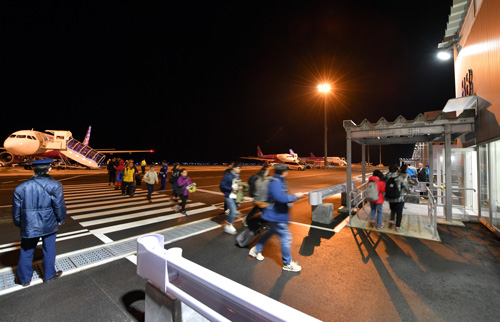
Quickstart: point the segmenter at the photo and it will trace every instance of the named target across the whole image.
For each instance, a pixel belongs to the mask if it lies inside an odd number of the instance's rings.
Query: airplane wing
[[[153,149],[149,150],[124,150],[106,149],[96,149],[94,150],[100,153],[106,154],[125,153],[154,153],[154,151]]]
[[[239,157],[242,159],[258,160],[261,161],[270,161],[270,159],[266,159],[257,157]]]

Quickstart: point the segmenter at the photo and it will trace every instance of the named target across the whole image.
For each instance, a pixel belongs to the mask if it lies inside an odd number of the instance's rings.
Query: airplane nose
[[[4,142],[4,148],[9,152],[15,154],[19,154],[19,145],[16,141],[16,140],[11,138],[7,138]]]

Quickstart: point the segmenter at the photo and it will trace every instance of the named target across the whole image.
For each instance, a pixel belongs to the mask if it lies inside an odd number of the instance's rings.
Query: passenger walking
[[[227,222],[224,228],[224,232],[231,234],[236,234],[236,230],[233,226],[234,218],[237,211],[238,206],[236,202],[236,192],[243,186],[238,186],[238,184],[241,180],[240,177],[241,167],[242,167],[241,163],[235,163],[232,167],[224,176],[220,184],[220,190],[224,193],[225,199],[225,203],[230,210]]]
[[[268,193],[268,200],[270,204],[263,210],[262,219],[266,220],[270,229],[263,234],[255,246],[249,251],[249,255],[261,261],[265,258],[261,253],[267,241],[275,234],[279,235],[281,245],[283,265],[283,270],[297,272],[301,270],[301,266],[292,260],[291,247],[292,236],[288,226],[289,220],[289,213],[290,203],[295,202],[305,194],[302,193],[288,194],[288,189],[286,181],[288,174],[287,166],[283,164],[275,164],[275,174],[269,184]]]
[[[231,161],[228,166],[228,168],[224,170],[223,176],[224,176],[229,173],[230,173],[235,163],[236,162]],[[225,214],[229,215],[230,209],[229,209],[227,204],[225,200],[224,202],[224,210]]]
[[[145,173],[142,180],[146,182],[148,194],[147,196],[147,200],[149,200],[149,203],[152,203],[151,197],[154,190],[154,184],[158,184],[158,178],[157,174],[154,169],[154,166],[150,166],[150,167],[149,171]]]
[[[393,165],[389,167],[389,171],[386,176],[385,198],[389,202],[390,206],[391,213],[389,223],[391,227],[395,224],[395,230],[400,232],[401,228],[402,216],[404,204],[404,190],[409,190],[409,186],[407,182],[404,178],[404,173],[399,173],[397,165]]]
[[[180,175],[180,167],[178,163],[176,163],[173,168],[171,172],[171,176],[169,179],[169,181],[172,185],[172,190],[173,200],[177,200],[179,195],[177,193],[177,181]]]
[[[58,226],[64,223],[66,216],[66,207],[64,199],[62,184],[54,179],[49,174],[51,167],[52,159],[46,159],[31,162],[35,174],[33,177],[17,186],[14,192],[12,208],[12,214],[14,225],[20,228],[21,238],[20,256],[17,268],[17,282],[24,286],[30,285],[33,272],[32,265],[35,249],[40,238],[42,238],[43,259],[42,264],[45,283],[58,278],[62,275],[63,271],[56,271],[55,266],[56,251],[55,246],[56,238],[58,230]]]
[[[116,166],[117,166],[115,157],[111,157],[113,158],[108,162],[107,167],[109,178],[108,185],[110,186],[114,186],[116,181]]]
[[[115,190],[121,190],[122,188],[123,175],[123,171],[125,167],[124,161],[120,158],[118,158],[118,166],[115,166],[116,173],[116,183]]]
[[[382,210],[384,199],[385,187],[386,185],[384,181],[384,176],[380,170],[374,170],[373,175],[369,178],[369,182],[376,182],[376,184],[379,196],[379,199],[375,201],[370,201],[371,212],[370,217],[370,224],[374,225],[375,221],[375,215],[377,216],[376,225],[376,229],[382,229],[384,228],[382,224],[383,220],[383,214]]]
[[[184,168],[180,170],[180,176],[178,177],[177,184],[177,192],[181,200],[180,205],[182,214],[186,216],[187,216],[187,214],[185,210],[185,208],[189,194],[188,185],[192,184],[191,179],[187,176],[188,172],[185,168]],[[179,209],[179,205],[178,203],[175,207],[175,208],[176,213]]]
[[[132,161],[129,161],[127,165],[128,166],[124,168],[123,182],[122,189],[122,195],[128,194],[131,197],[133,197],[135,192],[135,181],[136,169]]]
[[[244,221],[246,223],[254,216],[260,212],[267,206],[267,198],[269,177],[270,168],[266,165],[264,165],[255,176],[252,183],[249,179],[250,192],[250,196],[254,198],[253,202],[254,206],[245,218]]]
[[[147,165],[145,158],[143,158],[141,162],[141,170],[143,176],[145,174],[145,170]]]
[[[166,182],[168,174],[168,170],[167,161],[165,160],[162,161],[162,166],[159,172],[159,176],[161,184],[160,190],[166,190]]]

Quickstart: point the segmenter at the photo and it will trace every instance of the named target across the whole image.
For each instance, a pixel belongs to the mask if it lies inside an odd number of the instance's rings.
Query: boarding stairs
[[[61,154],[62,159],[67,158],[77,162],[82,165],[94,169],[99,168],[100,163],[101,164],[105,157],[104,155],[99,153],[90,147],[74,139],[71,132],[69,131],[47,130],[47,132],[54,134],[46,143],[46,148],[56,150]]]

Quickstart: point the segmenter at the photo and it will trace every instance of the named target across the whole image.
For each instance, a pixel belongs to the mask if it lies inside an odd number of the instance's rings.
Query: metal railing
[[[437,201],[429,187],[426,187],[427,196],[428,200],[428,208],[429,226],[432,227],[433,231],[433,238],[437,240],[438,239],[437,226]]]
[[[366,202],[365,193],[368,183],[368,181],[349,192],[349,195],[347,199],[347,205],[349,216],[349,225],[351,224],[352,214],[352,207],[359,209],[363,207],[367,201]],[[437,225],[437,201],[429,187],[426,187],[427,196],[429,201],[428,204],[428,210],[427,214],[428,220],[428,227],[432,228],[433,239],[438,240]]]
[[[137,274],[155,285],[163,292],[184,303],[211,321],[319,321],[319,320],[220,275],[182,257],[182,249],[178,248],[164,249],[164,235],[150,234],[142,236],[137,239]],[[166,313],[164,312],[150,312],[152,317]],[[146,309],[146,319],[149,313]]]

